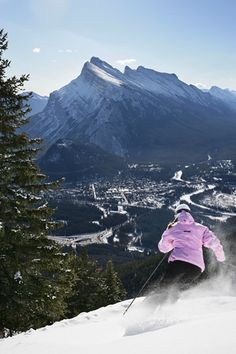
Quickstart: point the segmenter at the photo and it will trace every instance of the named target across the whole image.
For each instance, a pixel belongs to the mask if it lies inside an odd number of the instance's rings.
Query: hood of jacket
[[[194,223],[194,219],[190,213],[185,211],[181,211],[179,215],[177,216],[178,222],[182,223],[183,224],[190,224]]]

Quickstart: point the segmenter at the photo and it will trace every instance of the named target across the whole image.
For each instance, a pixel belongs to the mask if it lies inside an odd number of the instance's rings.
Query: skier
[[[190,207],[186,204],[179,204],[175,210],[176,218],[167,228],[164,232],[158,245],[159,249],[162,253],[166,253],[171,252],[168,261],[168,265],[166,271],[159,284],[159,289],[162,290],[162,296],[159,296],[158,302],[164,302],[168,296],[178,298],[179,291],[188,289],[194,284],[204,270],[205,268],[202,246],[212,249],[218,261],[221,262],[225,261],[225,257],[222,245],[214,233],[205,226],[194,221],[194,219],[190,213]],[[171,292],[170,289],[173,284],[175,288],[175,292]]]

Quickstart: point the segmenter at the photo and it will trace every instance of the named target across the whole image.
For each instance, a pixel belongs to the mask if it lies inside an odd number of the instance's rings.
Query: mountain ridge
[[[224,158],[230,158],[235,156],[231,149],[235,144],[236,118],[236,105],[222,99],[208,92],[204,92],[193,85],[189,85],[183,82],[174,74],[161,73],[139,66],[136,70],[126,67],[123,73],[97,57],[92,57],[90,61],[85,63],[80,75],[62,88],[51,93],[47,105],[44,110],[33,117],[27,129],[32,136],[40,136],[46,140],[47,147],[51,146],[59,139],[67,139],[84,144],[89,143],[95,144],[105,150],[133,161],[149,161],[160,162],[187,161],[197,159],[201,159],[209,153],[213,156],[218,154],[222,145],[230,143],[230,147],[225,149]],[[188,151],[193,155],[190,160]]]

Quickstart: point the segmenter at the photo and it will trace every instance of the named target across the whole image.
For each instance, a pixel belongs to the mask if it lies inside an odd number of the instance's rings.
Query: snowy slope
[[[171,97],[174,99],[183,98],[208,106],[209,104],[209,95],[204,93],[193,85],[188,85],[180,80],[178,78],[175,74],[162,73],[157,71],[140,66],[135,71],[127,66],[126,65],[124,73],[98,58],[92,57],[90,62],[86,62],[80,76],[67,85],[57,91],[60,96],[61,101],[66,105],[74,101],[82,98],[84,104],[89,103],[89,109],[93,111],[99,101],[98,99],[102,97],[112,98],[118,101],[124,99],[122,88],[124,87],[147,93],[151,93],[157,96],[164,96]]]
[[[235,322],[236,316],[236,297],[233,296],[226,283],[222,284],[222,279],[218,283],[205,285],[201,288],[185,293],[175,304],[167,305],[148,316],[144,314],[142,304],[143,298],[139,298],[126,316],[121,315],[130,301],[126,301],[87,313],[83,313],[73,319],[65,320],[35,331],[34,330],[9,338],[0,341],[0,352],[4,354],[79,354],[119,354],[123,353],[136,354],[152,353],[171,354],[197,354],[201,353],[214,354],[236,354]]]
[[[161,95],[174,98],[176,99],[180,98],[184,98],[197,103],[202,104],[208,106],[208,96],[204,94],[196,87],[192,85],[189,85],[179,80],[176,74],[173,74],[158,72],[154,70],[139,66],[136,71],[128,67],[125,68],[124,76],[133,84],[136,85],[143,90],[150,92],[156,95]]]

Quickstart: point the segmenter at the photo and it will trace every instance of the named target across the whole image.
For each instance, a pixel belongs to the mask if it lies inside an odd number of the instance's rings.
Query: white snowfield
[[[0,340],[0,354],[118,354],[142,354],[146,353],[175,354],[236,354],[236,333],[235,329],[236,315],[236,298],[225,280],[221,279],[213,284],[203,285],[197,289],[187,292],[174,304],[164,306],[147,315],[142,304],[143,298],[138,298],[124,317],[123,312],[130,302],[130,300],[105,307],[89,313],[83,313],[73,319],[60,321],[50,326],[36,330],[32,330],[14,337]]]

